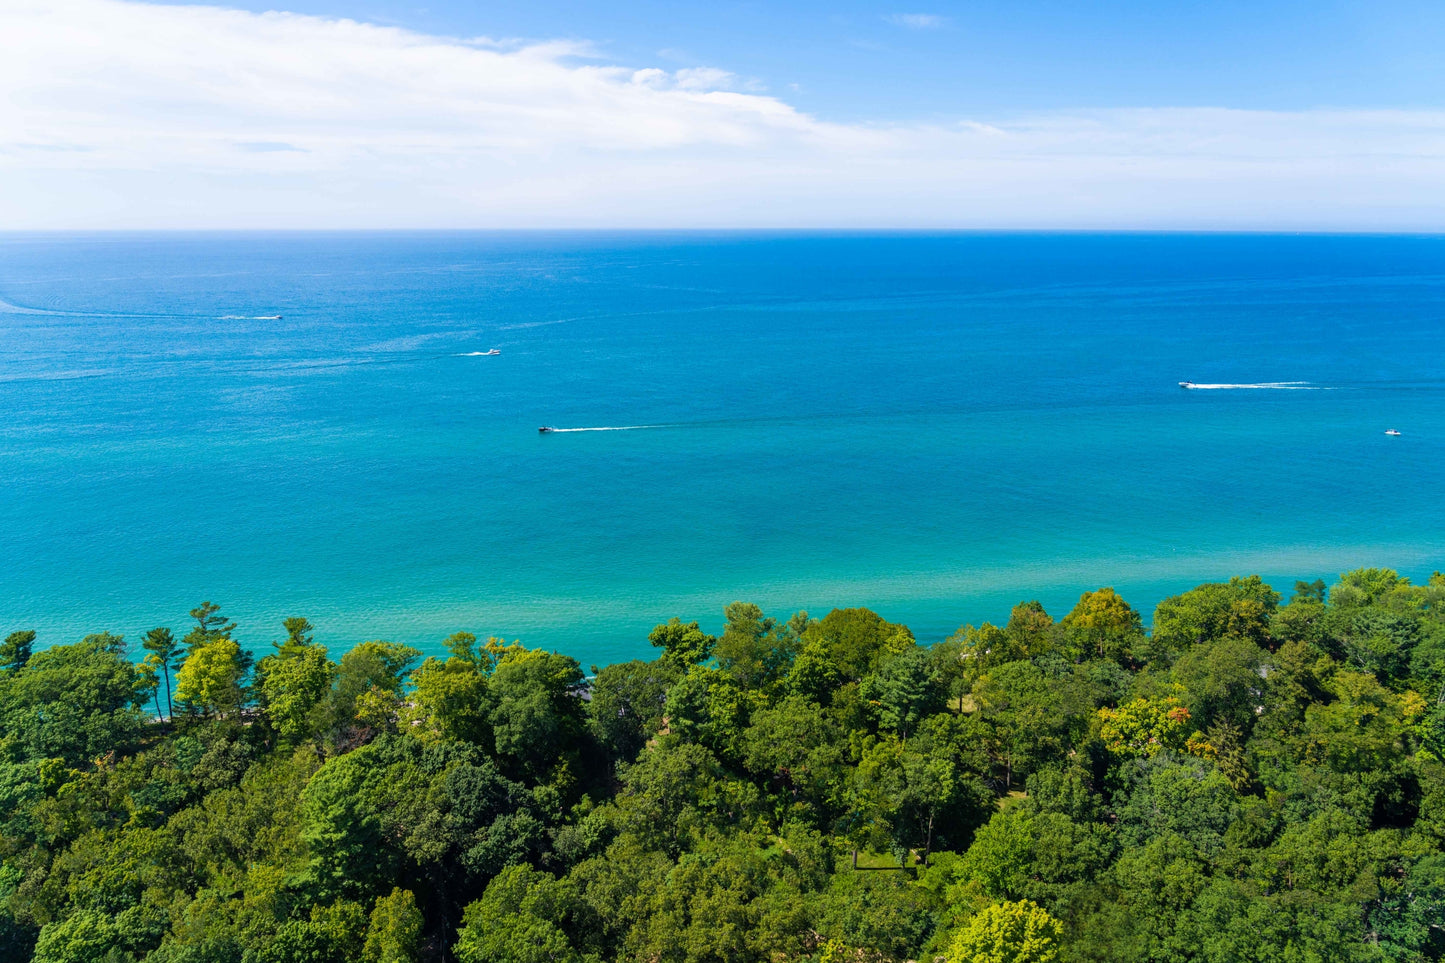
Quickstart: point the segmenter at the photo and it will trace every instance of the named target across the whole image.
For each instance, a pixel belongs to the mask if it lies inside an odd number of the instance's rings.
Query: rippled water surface
[[[380,636],[432,649],[455,629],[515,637],[599,663],[646,653],[646,629],[674,613],[717,630],[725,602],[750,598],[777,615],[862,603],[935,639],[965,621],[1002,620],[1013,601],[1036,597],[1061,616],[1083,590],[1111,583],[1142,608],[1202,580],[1258,571],[1281,587],[1360,565],[1392,564],[1418,579],[1445,565],[1445,241],[1440,238],[1104,235],[283,234],[273,235],[0,236],[0,632],[32,626],[51,644],[104,628],[134,636],[157,623],[181,627],[200,599],[219,601],[257,647],[280,635],[283,616],[306,614],[333,648]]]

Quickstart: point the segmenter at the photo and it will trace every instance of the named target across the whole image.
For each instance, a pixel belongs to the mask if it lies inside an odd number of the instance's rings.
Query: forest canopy
[[[394,963],[453,960],[463,963],[752,963],[872,961],[1424,961],[1445,957],[1445,575],[1418,586],[1390,569],[1365,569],[1296,587],[1288,599],[1255,576],[1205,584],[1159,603],[1149,620],[1109,587],[1089,592],[1057,619],[1036,602],[1021,602],[1003,625],[967,625],[933,646],[864,607],[782,617],[741,602],[727,606],[719,636],[674,618],[649,634],[657,657],[586,670],[571,656],[459,632],[431,659],[405,645],[373,640],[334,658],[305,618],[288,618],[270,652],[250,653],[216,604],[201,604],[183,628],[157,628],[135,642],[104,632],[40,649],[34,632],[13,630],[0,646],[0,959],[44,963]]]

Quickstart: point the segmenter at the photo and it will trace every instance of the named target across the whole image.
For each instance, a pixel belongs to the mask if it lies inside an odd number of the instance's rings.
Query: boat
[[[1189,389],[1194,387],[1194,383],[1187,381],[1182,381],[1178,383],[1180,387],[1185,389]]]
[[[500,355],[500,350],[495,348],[481,353],[481,356],[493,356]]]
[[[1384,433],[1390,436],[1399,436],[1403,433],[1395,429],[1391,428],[1392,429],[1386,429]]]
[[[539,433],[543,434],[548,433],[553,433],[556,429],[551,426],[543,426],[538,428]]]
[[[277,321],[282,320],[282,315],[276,315],[274,316],[259,316],[254,319],[256,320],[260,320]]]

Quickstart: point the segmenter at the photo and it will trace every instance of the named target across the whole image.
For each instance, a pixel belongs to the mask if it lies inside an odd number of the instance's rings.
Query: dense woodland
[[[304,618],[288,619],[271,652],[255,659],[214,604],[196,608],[188,630],[157,629],[134,641],[105,633],[37,650],[34,632],[12,632],[0,650],[0,959],[49,963],[309,963],[363,961],[743,963],[750,961],[1416,961],[1445,955],[1445,575],[1418,586],[1384,569],[1298,586],[1288,600],[1255,577],[1203,585],[1159,604],[1150,625],[1110,588],[1088,593],[1059,621],[1027,601],[1002,625],[967,626],[933,647],[864,608],[773,620],[749,603],[730,604],[720,637],[673,619],[650,633],[659,657],[592,670],[563,655],[460,633],[446,640],[447,658],[426,658],[405,645],[368,641],[334,661]]]

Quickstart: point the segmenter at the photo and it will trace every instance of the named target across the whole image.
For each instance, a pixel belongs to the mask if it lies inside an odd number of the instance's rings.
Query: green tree
[[[48,924],[41,930],[33,958],[34,963],[92,963],[112,959],[124,959],[118,955],[125,943],[111,919],[104,913],[88,910],[80,910],[67,918]]]
[[[1082,807],[1071,805],[1072,812],[1056,809],[1059,797],[1043,802],[1033,795],[998,813],[980,829],[956,869],[958,884],[951,891],[958,906],[975,905],[980,896],[987,900],[1034,900],[1047,908],[1060,907],[1066,913],[1101,879],[1117,854],[1117,841],[1111,826],[1091,819],[1092,799]],[[1030,790],[1039,789],[1042,778],[1030,777]],[[1055,778],[1054,786],[1069,782]]]
[[[468,906],[453,951],[461,963],[582,963],[582,958],[573,947],[563,927],[574,908],[575,899],[568,885],[530,867],[516,866],[503,871],[488,887],[482,898]]]
[[[1143,641],[1142,621],[1139,613],[1131,607],[1109,586],[1092,592],[1085,592],[1076,606],[1060,623],[1068,654],[1077,659],[1109,659],[1120,662],[1128,662],[1132,653]]]
[[[849,800],[851,811],[845,823],[856,848],[888,849],[903,857],[913,851],[925,863],[936,845],[960,846],[966,843],[975,829],[985,821],[995,799],[979,777],[961,768],[957,744],[941,733],[926,732],[906,744],[894,737],[879,739],[864,749],[854,772]]]
[[[832,609],[823,619],[810,623],[803,636],[804,641],[817,643],[828,660],[837,667],[843,679],[858,681],[894,655],[915,646],[914,637],[907,627],[888,622],[876,613],[866,608]]]
[[[726,808],[726,794],[719,790],[726,777],[715,756],[701,745],[682,743],[665,743],[642,754],[636,763],[621,770],[620,779],[622,786],[615,800],[619,827],[674,859],[700,838],[708,826],[714,824],[719,811]]]
[[[1042,908],[1030,901],[1000,903],[988,907],[970,919],[952,942],[948,956],[949,963],[1051,963],[1059,958],[1063,926]]]
[[[309,861],[308,884],[320,897],[361,896],[394,879],[400,856],[393,840],[387,838],[388,816],[394,810],[399,792],[426,793],[428,780],[419,772],[393,773],[386,764],[385,749],[374,743],[329,762],[306,785],[303,798],[305,825],[304,837]],[[390,775],[405,776],[395,781],[388,781]]]
[[[157,719],[164,720],[165,716],[160,701],[160,660],[153,654],[149,654],[135,666],[140,691],[149,692],[154,700]]]
[[[1325,603],[1311,595],[1297,595],[1287,605],[1277,608],[1270,624],[1270,634],[1277,649],[1292,641],[1318,647],[1324,646],[1327,632],[1327,616],[1329,611]]]
[[[1006,788],[1012,788],[1016,779],[1049,762],[1062,759],[1084,728],[1084,715],[1092,706],[1075,678],[1052,679],[1029,661],[1016,661],[999,666],[978,680],[974,688],[974,700],[987,727],[986,744]]]
[[[873,707],[880,730],[893,733],[905,740],[923,718],[943,709],[946,693],[943,680],[926,649],[911,645],[883,663],[877,671],[865,677],[859,687],[859,696]]]
[[[237,715],[245,700],[243,682],[246,669],[238,643],[229,638],[221,637],[213,641],[204,643],[194,648],[177,673],[176,697],[199,710],[204,715],[215,715],[222,718]]]
[[[1328,597],[1331,605],[1337,608],[1351,608],[1378,605],[1388,606],[1392,601],[1403,602],[1406,607],[1413,608],[1415,600],[1409,579],[1402,577],[1394,569],[1363,568],[1342,574],[1338,583],[1329,590]]]
[[[935,654],[935,661],[940,661],[953,695],[960,697],[959,712],[963,711],[962,696],[970,691],[979,678],[995,667],[1027,657],[1023,646],[1003,629],[990,623],[986,622],[977,628],[970,624],[961,627],[939,645]]]
[[[116,636],[90,636],[76,645],[51,647],[32,656],[21,670],[6,679],[0,693],[0,729],[23,758],[60,758],[73,765],[111,753],[128,751],[143,727],[138,707],[147,697],[134,667],[117,653]]]
[[[164,683],[166,698],[166,710],[162,718],[169,719],[174,715],[171,688],[171,667],[179,648],[179,644],[167,627],[157,627],[147,632],[143,639],[143,648],[154,657]]]
[[[745,751],[744,735],[754,711],[767,703],[763,693],[745,688],[732,676],[704,666],[695,666],[668,690],[665,714],[670,733],[679,740],[700,743],[730,762],[741,759]]]
[[[1445,916],[1445,854],[1435,853],[1425,856],[1411,866],[1401,885],[1385,890],[1377,907],[1372,910],[1370,921],[1372,930],[1377,933],[1388,959],[1440,959],[1445,953],[1445,929],[1440,922]]]
[[[1033,863],[1037,842],[1032,808],[1019,805],[994,815],[979,831],[965,855],[959,870],[960,877],[991,899],[1021,898],[1028,894],[1035,876]]]
[[[803,639],[800,650],[794,658],[786,680],[786,687],[789,692],[802,696],[821,705],[826,705],[831,702],[835,691],[844,680],[844,673],[833,659],[826,642],[809,635]]]
[[[1155,643],[1168,648],[1180,649],[1229,637],[1245,639],[1260,645],[1270,644],[1270,623],[1281,596],[1256,575],[1245,578],[1233,577],[1226,583],[1205,583],[1187,592],[1163,600],[1155,610],[1152,635]]]
[[[1170,673],[1181,689],[1181,698],[1195,724],[1201,728],[1207,728],[1222,720],[1246,734],[1250,731],[1266,700],[1267,679],[1269,674],[1268,654],[1248,638],[1229,636],[1217,640],[1192,646],[1178,660]]]
[[[1324,620],[1326,639],[1324,645],[1332,654],[1359,670],[1371,673],[1387,683],[1398,685],[1409,672],[1414,651],[1424,637],[1424,624],[1420,613],[1394,610],[1379,606],[1335,607]]]
[[[777,843],[749,832],[734,833],[725,839],[709,839],[701,852],[684,859],[650,888],[626,943],[630,958],[681,963],[688,961],[755,963],[802,958],[809,917],[806,907],[807,896],[819,889],[825,880],[827,855],[820,836],[798,830]]]
[[[429,657],[412,675],[413,687],[410,706],[404,714],[408,730],[423,739],[457,739],[480,745],[490,743],[491,735],[488,723],[488,681],[472,660],[454,656],[444,661]]]
[[[359,644],[344,655],[337,669],[335,684],[328,696],[325,709],[325,724],[335,738],[344,739],[357,726],[379,731],[390,730],[401,709],[401,698],[411,667],[421,656],[420,651],[406,645],[382,641],[368,641]]]
[[[259,942],[246,957],[260,963],[352,963],[361,955],[367,920],[364,908],[353,902],[339,901],[328,905],[312,905],[307,919],[288,920],[266,939]]]
[[[780,794],[789,814],[795,813],[799,807],[824,827],[840,812],[843,795],[849,775],[845,736],[834,721],[815,703],[800,695],[791,695],[776,704],[755,713],[744,736],[746,766]]]
[[[714,637],[703,632],[696,621],[685,624],[675,617],[666,622],[655,626],[647,637],[652,645],[663,649],[666,658],[684,667],[701,663],[710,657],[717,641]]]
[[[630,661],[596,669],[589,687],[591,697],[587,705],[590,728],[601,743],[607,748],[610,760],[632,762],[649,739],[661,729],[668,690],[678,681],[684,670],[679,660],[665,657],[652,662]]]
[[[0,672],[13,674],[23,668],[32,656],[36,632],[29,630],[23,630],[10,633],[0,645]]]
[[[189,655],[202,646],[223,639],[229,639],[236,626],[220,614],[220,606],[206,600],[198,607],[190,612],[191,617],[196,620],[196,624],[182,641]]]
[[[1328,684],[1333,701],[1312,704],[1306,709],[1301,744],[1303,761],[1320,764],[1338,773],[1374,779],[1397,769],[1402,761],[1406,731],[1402,716],[1402,700],[1379,684],[1372,675],[1342,670]]]
[[[325,647],[298,640],[299,633],[293,631],[291,640],[276,653],[261,660],[257,667],[258,687],[266,715],[283,739],[296,740],[309,734],[315,722],[313,713],[330,691],[337,667],[328,657]]]
[[[583,675],[576,660],[555,653],[517,648],[509,649],[500,659],[488,682],[490,705],[489,716],[496,752],[517,770],[539,778],[549,771],[562,757],[575,751],[585,727],[585,708],[580,696]]]
[[[1119,837],[1127,846],[1138,849],[1157,837],[1170,836],[1187,840],[1198,854],[1213,855],[1223,847],[1226,830],[1236,822],[1239,799],[1225,776],[1208,763],[1186,757],[1180,762],[1161,755],[1134,768],[1132,774],[1137,781],[1126,799],[1117,807]]]
[[[863,872],[844,868],[834,873],[816,911],[818,932],[855,948],[851,953],[833,958],[835,963],[862,959],[931,960],[935,955],[922,952],[927,939],[936,927],[941,905],[938,895],[899,872]]]
[[[284,646],[304,647],[312,644],[314,627],[305,617],[291,617],[284,620],[283,624],[288,636]]]
[[[420,958],[422,933],[424,921],[411,891],[397,887],[387,896],[378,897],[371,914],[362,956],[363,963],[414,963]]]
[[[1040,602],[1035,600],[1020,603],[1011,610],[1010,618],[1004,629],[1006,635],[1021,649],[1023,658],[1036,658],[1052,650],[1054,646],[1055,624]]]
[[[443,644],[452,659],[472,664],[480,671],[489,671],[492,666],[490,655],[485,647],[478,647],[476,634],[462,631],[453,634],[444,640]]]
[[[735,602],[725,607],[726,628],[712,651],[718,667],[745,688],[764,688],[777,681],[785,674],[799,646],[796,621],[780,625],[773,619],[764,616],[761,609],[753,603]],[[801,620],[806,623],[806,613],[800,613]]]

